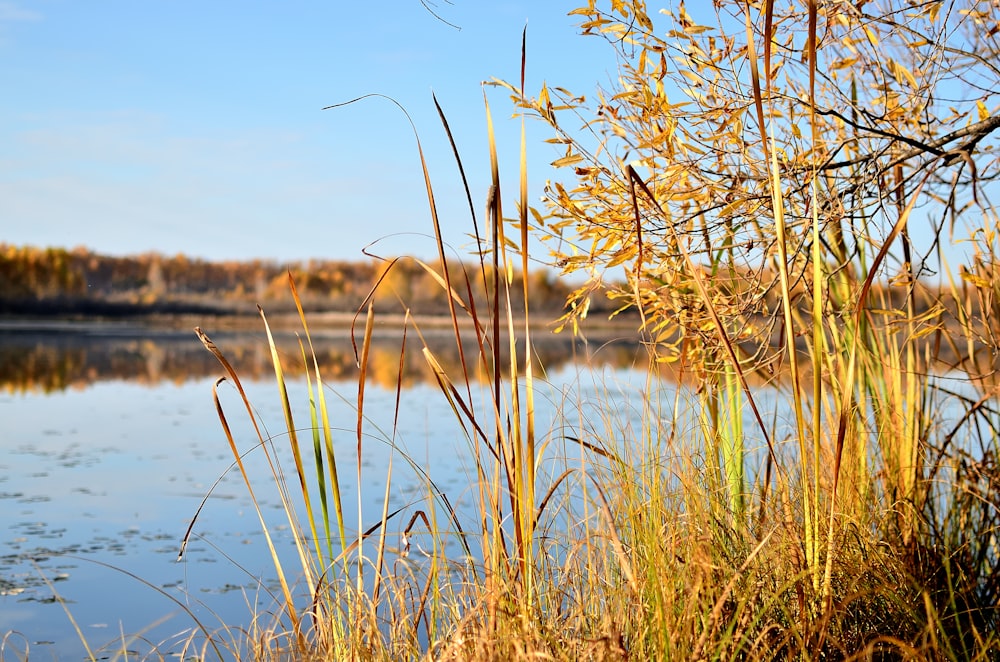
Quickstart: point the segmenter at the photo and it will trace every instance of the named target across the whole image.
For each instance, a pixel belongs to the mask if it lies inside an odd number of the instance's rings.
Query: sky
[[[323,108],[370,94],[395,98],[412,119],[426,156],[446,241],[457,257],[469,256],[471,219],[455,160],[432,101],[434,93],[447,116],[463,160],[481,226],[490,180],[484,94],[496,125],[506,215],[514,215],[519,171],[520,121],[507,91],[482,83],[495,78],[518,82],[522,31],[527,29],[526,92],[535,97],[545,82],[592,98],[598,87],[609,88],[617,69],[614,49],[601,38],[579,35],[580,17],[567,14],[584,0],[383,0],[374,3],[303,0],[0,0],[0,244],[88,248],[112,256],[152,252],[217,260],[362,260],[364,249],[381,256],[410,255],[426,259],[437,255],[414,131],[400,108],[379,96],[329,110]],[[545,181],[557,175],[549,164],[563,153],[544,141],[552,131],[537,120],[528,120],[529,198],[539,207]],[[536,242],[530,252],[542,262],[548,255]]]
[[[543,82],[589,95],[615,71],[614,52],[601,38],[579,36],[573,0],[425,0],[441,21],[419,0],[385,0],[375,3],[239,0],[101,0],[0,0],[0,242],[18,245],[77,247],[117,256],[154,251],[210,259],[361,259],[364,247],[380,255],[436,255],[414,132],[401,110],[382,97],[327,111],[322,108],[368,94],[388,95],[411,115],[427,158],[446,238],[459,255],[469,250],[470,215],[456,165],[431,98],[434,92],[449,120],[469,178],[480,222],[490,182],[484,92],[497,126],[506,211],[513,214],[518,174],[520,124],[507,92],[481,83],[497,77],[514,83],[519,76],[521,35],[527,25],[527,90],[536,95]],[[552,160],[561,155],[542,141],[552,134],[536,121],[528,125],[530,196],[538,202]]]

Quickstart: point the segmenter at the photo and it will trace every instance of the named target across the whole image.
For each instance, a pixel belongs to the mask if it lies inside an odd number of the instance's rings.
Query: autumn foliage
[[[589,274],[592,287],[611,286],[622,307],[635,306],[645,315],[645,329],[667,359],[691,350],[718,355],[713,308],[729,337],[747,347],[756,365],[774,360],[773,338],[782,334],[781,273],[786,272],[784,291],[795,296],[796,331],[812,325],[798,313],[812,309],[812,291],[826,292],[819,314],[841,315],[856,304],[860,285],[869,275],[926,312],[937,298],[935,279],[961,272],[961,300],[996,299],[997,215],[989,196],[1000,165],[996,149],[1000,118],[995,94],[1000,85],[997,7],[993,2],[680,2],[654,16],[642,1],[615,0],[609,5],[592,1],[574,11],[583,33],[605,39],[618,55],[618,75],[592,95],[546,86],[530,99],[515,93],[515,100],[555,130],[551,141],[565,151],[554,163],[563,173],[547,186],[547,208],[536,216],[565,272]],[[919,332],[927,332],[963,316],[952,311],[942,316],[931,312],[914,321]],[[592,289],[576,291],[568,318],[580,318]],[[991,311],[976,305],[964,314],[982,321]],[[708,298],[699,293],[698,279],[715,283]],[[963,248],[967,267],[956,263],[951,246]],[[893,230],[909,205],[911,221]]]
[[[286,263],[263,260],[233,261],[209,261],[181,255],[167,256],[155,253],[119,257],[98,254],[86,249],[41,248],[0,244],[0,311],[44,314],[116,312],[120,314],[155,312],[241,313],[255,315],[257,303],[275,311],[293,310],[288,293],[288,277],[290,273],[304,302],[312,311],[354,313],[377,284],[376,303],[384,311],[401,313],[408,308],[413,314],[436,315],[447,312],[447,302],[436,281],[417,262],[410,260],[385,261],[370,259],[355,261],[314,260]],[[553,273],[540,270],[527,275],[534,304],[543,318],[555,319],[561,312],[570,288],[560,282]],[[462,264],[449,265],[456,275],[468,269],[475,278],[476,295],[481,297],[489,274]],[[608,310],[611,304],[604,296],[597,306]]]

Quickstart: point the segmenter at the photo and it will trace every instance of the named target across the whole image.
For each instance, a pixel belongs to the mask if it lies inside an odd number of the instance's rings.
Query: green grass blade
[[[310,361],[306,363],[307,382],[310,362],[315,379],[316,406],[321,422],[324,449],[330,478],[330,491],[333,499],[341,550],[345,549],[347,545],[341,494],[337,468],[336,456],[333,448],[332,433],[322,377],[319,364],[304,310],[293,278],[289,272],[288,279],[290,289],[309,347]],[[326,483],[323,477],[323,467],[322,454],[317,451],[318,482],[321,493],[328,554],[333,558],[332,546],[325,487]],[[317,429],[315,417],[313,421],[314,444],[318,444],[315,435]],[[312,405],[312,398],[310,389],[310,401]]]
[[[299,485],[307,515],[308,525],[313,541],[319,540],[316,530],[312,501],[309,492],[296,429],[294,421],[280,357],[269,325],[263,310],[258,305],[258,310],[264,325],[277,385],[279,390],[279,397],[286,425],[290,449],[292,453]],[[310,554],[307,543],[299,533],[293,536],[307,584],[311,587],[315,587],[315,576],[308,558]],[[297,533],[298,529],[293,506],[286,502],[285,507],[291,529]],[[322,557],[319,555],[320,571],[322,567]]]

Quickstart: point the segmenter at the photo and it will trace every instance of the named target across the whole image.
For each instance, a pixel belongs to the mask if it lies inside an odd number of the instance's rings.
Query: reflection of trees
[[[122,380],[151,385],[167,382],[176,384],[223,375],[219,363],[190,332],[92,326],[81,329],[68,325],[64,331],[0,331],[0,391],[9,393],[32,392],[55,392],[107,380]],[[554,335],[536,331],[533,341],[539,367],[551,372],[570,365],[647,369],[647,358],[635,335],[609,330],[604,334],[591,334],[588,342],[573,339],[567,334]],[[244,331],[209,333],[244,380],[273,380],[273,368],[264,334]],[[322,331],[313,338],[324,381],[355,381],[359,375],[348,330]],[[369,357],[368,382],[393,389],[397,382],[401,364],[402,338],[394,327],[376,328]],[[461,373],[461,356],[450,331],[433,330],[424,334],[432,352],[445,370],[456,379]],[[408,386],[433,380],[415,334],[410,334],[402,358],[402,385]],[[303,374],[303,361],[297,337],[291,332],[276,332],[276,340],[286,374],[295,377]],[[474,381],[486,373],[475,362],[479,352],[469,333],[470,340],[463,347],[470,376]],[[662,378],[685,380],[685,367],[677,362],[658,365]],[[750,377],[756,384],[770,381],[779,376],[764,371]]]
[[[0,333],[0,389],[6,392],[50,392],[82,387],[98,381],[121,380],[153,385],[164,382],[180,383],[221,375],[222,371],[218,362],[200,343],[193,333],[171,332],[141,334],[138,329],[126,334],[62,331]],[[564,335],[536,337],[535,347],[539,362],[548,370],[555,370],[570,363],[600,363],[624,367],[634,364],[642,352],[635,341],[616,341],[605,345],[592,339],[589,347]],[[212,334],[213,339],[244,380],[273,379],[273,370],[266,341],[261,334],[235,332]],[[313,338],[324,380],[330,382],[356,380],[358,373],[349,333],[345,331]],[[401,337],[378,331],[373,338],[369,359],[368,382],[394,389],[400,372]],[[405,387],[433,379],[415,337],[410,336],[402,357],[402,382]],[[450,374],[457,376],[461,370],[460,352],[450,334],[430,335],[426,338],[437,359]],[[303,363],[297,339],[293,334],[279,334],[276,338],[286,373],[291,376],[302,375]],[[467,358],[476,356],[472,343],[464,347]],[[471,375],[477,374],[477,366],[469,365]]]

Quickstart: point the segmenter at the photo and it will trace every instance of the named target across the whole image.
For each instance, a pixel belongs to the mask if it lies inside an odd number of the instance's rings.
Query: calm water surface
[[[231,471],[232,458],[212,399],[212,386],[223,370],[190,332],[103,325],[18,326],[0,321],[0,634],[11,632],[0,651],[0,660],[20,659],[26,649],[32,659],[83,659],[85,652],[67,610],[91,645],[112,655],[126,647],[141,657],[153,650],[172,654],[197,626],[213,632],[248,627],[256,614],[265,627],[275,622],[274,572],[257,517],[239,475]],[[380,520],[389,456],[394,458],[389,508],[403,510],[390,527],[390,547],[416,508],[427,509],[427,483],[402,460],[408,458],[425,471],[460,513],[473,499],[469,447],[447,401],[428,379],[414,341],[404,356],[404,385],[397,419],[396,384],[399,371],[400,337],[378,331],[371,356],[359,488],[357,475],[356,368],[348,335],[333,332],[318,339],[317,351],[325,378],[348,525],[355,532]],[[631,438],[642,438],[636,411],[647,395],[641,351],[627,342],[592,342],[589,347],[544,338],[535,340],[547,371],[536,402],[539,430],[557,429],[549,453],[571,459],[580,449],[558,440],[575,435],[574,425],[600,426],[610,417],[609,428]],[[240,373],[266,434],[273,434],[283,467],[293,470],[266,344],[261,334],[212,334]],[[266,518],[277,535],[278,552],[294,566],[294,548],[259,450],[246,456]],[[778,390],[755,391],[780,453],[794,453],[791,415]],[[283,349],[298,429],[309,425],[305,380],[296,369],[297,343],[292,335],[278,339]],[[240,450],[249,451],[257,440],[234,387],[226,381],[218,389]],[[762,466],[764,442],[753,440],[755,425],[747,410],[744,426],[754,457],[748,459],[748,470]],[[183,559],[177,561],[181,540],[206,494],[221,477],[194,526],[195,535]],[[446,341],[433,350],[451,374],[458,374],[458,351]],[[661,392],[670,411],[673,385]],[[679,433],[697,431],[697,421],[691,419]],[[960,410],[940,412],[942,419],[960,417]],[[356,522],[360,497],[363,523]]]
[[[159,332],[123,327],[67,327],[40,329],[0,328],[0,633],[12,631],[1,659],[16,659],[27,648],[32,659],[78,659],[85,655],[67,609],[92,647],[114,652],[125,647],[142,655],[153,645],[168,653],[196,627],[195,617],[210,631],[247,626],[256,612],[265,624],[274,612],[272,567],[257,519],[239,475],[229,471],[232,460],[212,398],[212,386],[223,370],[189,332]],[[321,343],[320,356],[325,375],[340,374],[328,391],[346,513],[356,513],[359,492],[367,525],[379,520],[389,457],[396,449],[390,506],[406,508],[425,507],[426,485],[398,459],[404,453],[424,468],[459,510],[468,501],[471,469],[468,447],[445,398],[418,374],[407,375],[395,433],[395,383],[399,358],[398,342],[389,342],[372,356],[373,379],[366,394],[367,423],[362,458],[362,488],[358,491],[354,408],[357,389],[349,340],[342,333]],[[214,338],[240,371],[263,424],[274,434],[285,433],[283,420],[262,337],[233,335]],[[547,428],[555,410],[551,403],[579,383],[580,350],[562,342],[550,364],[548,396],[538,399],[539,419]],[[293,551],[275,494],[269,488],[259,452],[249,455],[251,468],[259,476],[265,515],[278,530],[281,554]],[[248,450],[256,439],[234,387],[224,382],[219,393],[238,442]],[[299,428],[308,425],[304,379],[293,372],[289,385]],[[181,539],[210,486],[223,476],[194,526],[195,535],[182,561],[177,560]],[[611,369],[618,388],[639,392],[642,372]],[[297,346],[286,338],[282,345],[294,354]],[[293,467],[286,453],[284,467]]]

